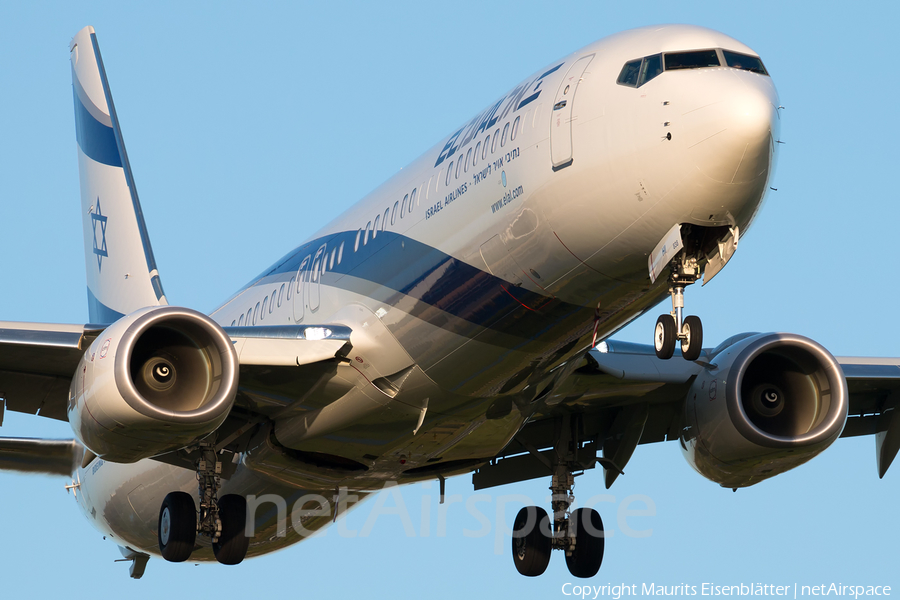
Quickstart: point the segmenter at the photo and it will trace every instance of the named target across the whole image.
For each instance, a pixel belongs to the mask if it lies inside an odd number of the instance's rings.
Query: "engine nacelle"
[[[713,354],[710,367],[700,373],[690,389],[685,404],[685,426],[680,440],[687,460],[700,474],[724,487],[734,488],[749,486],[802,464],[820,453],[838,438],[846,422],[849,402],[846,380],[838,363],[826,349],[810,339],[794,334],[773,333],[750,335]]]
[[[91,451],[109,461],[127,463],[181,448],[217,429],[228,416],[236,396],[239,372],[238,360],[229,336],[209,317],[190,309],[166,306],[141,309],[117,321],[96,338],[82,358],[70,387],[68,410],[68,419],[78,439]]]

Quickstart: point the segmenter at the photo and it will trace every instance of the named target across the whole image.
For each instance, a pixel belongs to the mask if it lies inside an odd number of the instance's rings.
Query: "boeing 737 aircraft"
[[[94,29],[86,26],[70,43],[89,315],[85,325],[0,322],[0,423],[5,409],[69,422],[75,440],[0,439],[0,469],[70,475],[86,519],[117,542],[139,578],[152,554],[170,561],[215,561],[230,565],[292,545],[322,528],[387,482],[410,483],[471,473],[475,490],[546,477],[553,492],[551,507],[522,507],[510,542],[515,568],[526,577],[543,574],[553,550],[560,550],[573,577],[596,575],[604,554],[603,522],[595,509],[574,507],[574,475],[601,465],[606,487],[612,486],[639,444],[676,440],[690,465],[702,476],[729,489],[750,486],[803,464],[843,436],[876,435],[878,471],[883,477],[900,447],[900,425],[893,423],[900,359],[838,359],[812,339],[789,333],[735,334],[714,348],[704,348],[701,318],[685,313],[685,287],[710,280],[726,266],[764,200],[775,159],[780,118],[778,94],[760,56],[738,40],[702,27],[673,25],[629,30],[595,42],[534,72],[359,202],[262,272],[210,314],[167,304]],[[646,346],[615,342],[610,336],[660,303],[666,303]]]

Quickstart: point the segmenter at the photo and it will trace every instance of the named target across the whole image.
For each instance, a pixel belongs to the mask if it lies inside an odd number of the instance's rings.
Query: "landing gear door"
[[[713,277],[721,271],[734,254],[738,245],[739,235],[739,228],[735,225],[729,229],[729,233],[717,242],[716,246],[711,255],[708,256],[708,262],[703,274],[703,287],[713,279]]]
[[[590,55],[581,58],[571,66],[560,86],[552,105],[550,143],[552,167],[559,168],[567,165],[573,161],[572,135],[572,126],[573,104],[578,84],[594,55]]]
[[[681,235],[681,224],[675,224],[658,243],[648,258],[648,267],[651,283],[654,283],[663,270],[676,255],[685,247]]]

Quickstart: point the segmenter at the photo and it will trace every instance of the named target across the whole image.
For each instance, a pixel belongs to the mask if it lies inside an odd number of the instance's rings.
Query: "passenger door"
[[[293,309],[294,318],[297,323],[302,322],[304,317],[305,301],[305,297],[307,285],[305,284],[309,275],[308,270],[308,266],[312,255],[307,255],[302,261],[298,269],[296,285],[296,293],[294,294]]]
[[[590,55],[581,58],[572,65],[561,83],[551,108],[551,129],[550,138],[551,160],[554,169],[566,166],[573,161],[572,134],[572,124],[573,104],[577,87],[585,70],[591,61],[594,55]]]
[[[325,262],[327,259],[327,244],[323,244],[316,252],[310,268],[309,279],[309,283],[308,304],[310,312],[314,312],[319,308],[321,292],[321,277],[325,270]]]

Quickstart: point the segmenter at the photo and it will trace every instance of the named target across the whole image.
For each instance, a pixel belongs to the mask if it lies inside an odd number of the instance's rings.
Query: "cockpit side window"
[[[768,74],[760,58],[727,50],[722,51],[727,66],[752,72],[764,75]]]
[[[660,53],[643,58],[643,65],[638,83],[638,87],[643,85],[663,72],[662,62]]]
[[[665,54],[665,70],[690,69],[721,66],[716,51],[712,49],[709,50],[674,53],[669,53]]]
[[[624,65],[617,80],[617,84],[636,87],[641,68],[642,59],[637,59],[628,62]]]

